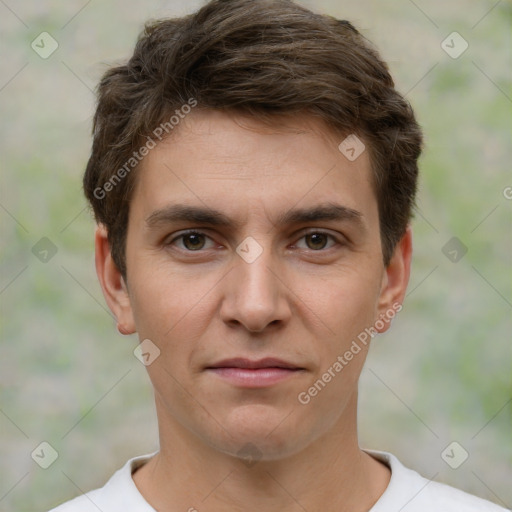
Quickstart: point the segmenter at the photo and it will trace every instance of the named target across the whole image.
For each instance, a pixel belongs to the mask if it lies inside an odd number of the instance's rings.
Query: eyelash
[[[184,238],[189,235],[201,235],[211,239],[207,234],[201,231],[197,230],[188,230],[183,232],[165,244],[167,246],[173,245],[177,241]],[[325,236],[336,242],[337,245],[344,245],[340,240],[330,233],[324,231],[318,230],[313,230],[303,234],[299,239],[300,240],[304,238],[309,235],[317,234]],[[315,250],[313,249],[305,249],[313,252],[318,253],[325,252],[334,247],[333,245],[332,247]],[[184,248],[183,251],[190,253],[200,253],[208,249],[199,249],[195,251]]]

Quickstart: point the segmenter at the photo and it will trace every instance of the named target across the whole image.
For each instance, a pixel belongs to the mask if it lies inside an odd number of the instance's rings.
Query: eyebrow
[[[241,228],[241,223],[212,208],[194,206],[183,204],[173,204],[160,209],[156,210],[145,219],[145,224],[150,229],[177,222],[186,221],[214,226],[236,229]],[[329,202],[308,208],[293,209],[283,213],[277,219],[277,225],[289,225],[320,221],[351,221],[356,223],[360,228],[364,228],[363,216],[361,212],[333,202]]]

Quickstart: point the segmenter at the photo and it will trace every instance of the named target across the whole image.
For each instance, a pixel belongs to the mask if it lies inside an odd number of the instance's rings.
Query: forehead
[[[377,212],[376,198],[373,191],[369,156],[366,150],[352,162],[337,148],[345,137],[335,133],[319,120],[306,116],[276,118],[276,125],[271,125],[243,115],[210,110],[193,112],[183,119],[169,137],[156,145],[142,161],[137,172],[137,182],[132,202],[133,210],[146,218],[155,211],[174,203],[208,206],[244,217],[249,215],[251,207],[261,206],[267,214],[271,211],[278,216],[293,206],[305,207],[320,203],[340,203],[369,217]]]

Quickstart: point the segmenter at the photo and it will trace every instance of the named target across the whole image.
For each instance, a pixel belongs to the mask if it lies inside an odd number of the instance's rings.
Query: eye
[[[204,249],[208,249],[213,247],[213,245],[207,246],[206,241],[209,240],[213,243],[210,238],[203,232],[195,230],[191,230],[182,233],[165,244],[168,245],[175,245],[178,241],[182,242],[178,246],[179,249],[189,252],[198,252]],[[306,240],[306,247],[300,247],[298,244],[297,247],[317,252],[328,249],[340,243],[334,236],[329,233],[321,231],[312,231],[305,234],[299,240]],[[328,247],[327,247],[329,239],[334,242]]]
[[[334,244],[327,248],[327,249],[339,243],[335,237],[329,233],[324,232],[320,231],[313,231],[305,234],[301,239],[306,240],[306,249],[310,249],[314,251],[320,251],[326,249],[328,239],[334,240]]]
[[[191,230],[191,231],[184,232],[179,235],[168,242],[167,245],[173,245],[176,241],[181,240],[182,242],[180,249],[183,249],[190,252],[200,251],[200,250],[205,248],[205,239],[210,239],[207,235],[199,231],[195,231]]]

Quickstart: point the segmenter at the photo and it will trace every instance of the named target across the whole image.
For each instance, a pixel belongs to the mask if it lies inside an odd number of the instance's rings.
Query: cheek
[[[380,286],[380,281],[376,272],[371,272],[369,266],[365,266],[367,272],[356,269],[344,269],[325,277],[313,287],[309,286],[305,287],[300,294],[303,298],[304,302],[323,322],[328,328],[328,332],[338,340],[341,344],[349,342],[363,330],[373,325],[377,315],[377,309]],[[337,347],[342,349],[342,344]]]
[[[198,281],[182,275],[160,274],[155,272],[142,277],[133,288],[133,295],[136,299],[132,302],[135,322],[140,340],[149,339],[156,344],[160,351],[158,358],[150,365],[146,367],[155,391],[177,416],[182,414],[181,409],[193,409],[189,396],[185,390],[191,382],[191,368],[199,343],[208,327],[211,317],[208,301],[209,280]]]
[[[158,344],[172,343],[172,339],[181,339],[184,329],[189,338],[194,336],[194,330],[200,330],[200,320],[208,318],[205,310],[208,306],[208,293],[215,284],[215,280],[206,278],[198,279],[189,276],[176,274],[172,272],[152,272],[142,276],[134,283],[132,297],[132,304],[134,316],[139,336],[149,337],[153,336]]]
[[[314,415],[321,419],[315,427],[319,432],[336,422],[353,397],[368,351],[372,336],[365,330],[371,328],[376,317],[378,292],[377,280],[355,272],[350,275],[345,273],[344,278],[332,279],[322,294],[319,287],[309,291],[307,304],[316,305],[315,313],[321,312],[322,323],[329,328],[328,335],[318,336],[315,349],[318,356],[318,365],[306,386],[300,389],[300,394],[296,398],[300,408],[310,408],[315,411]]]

